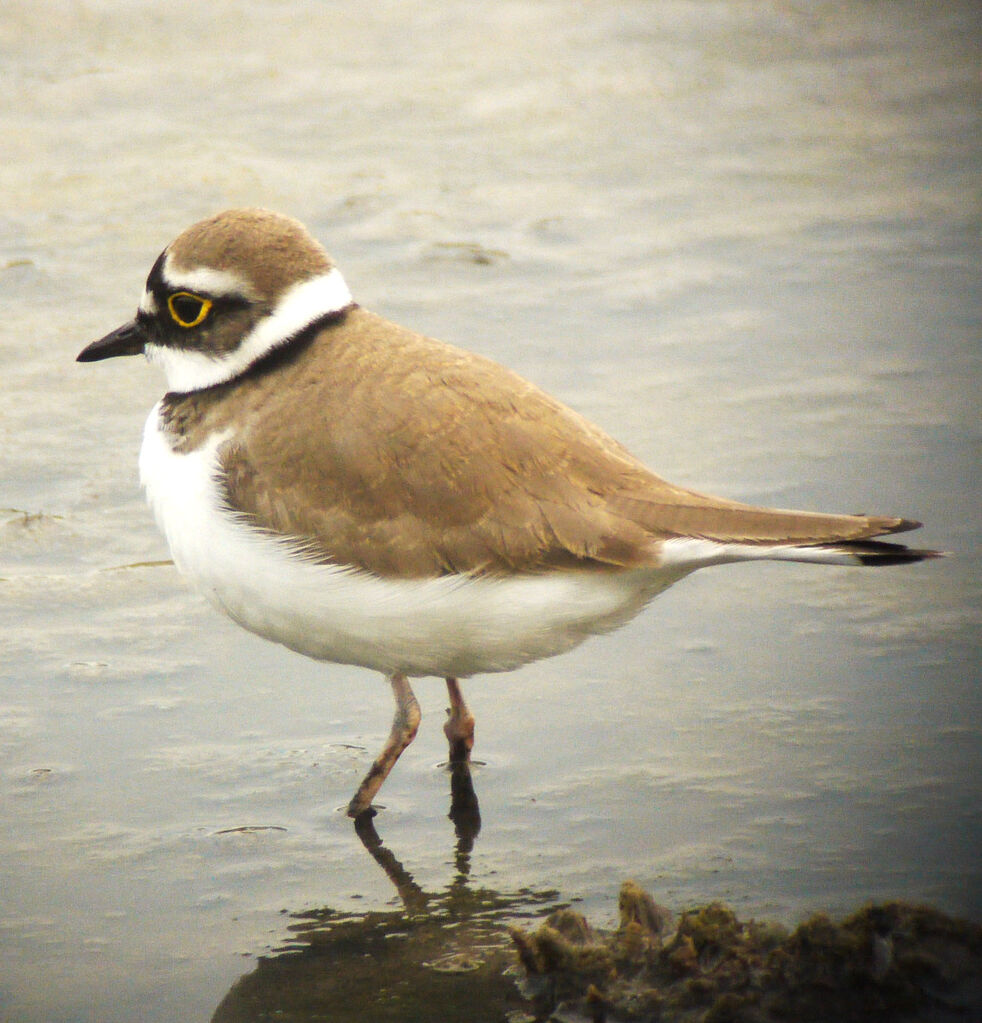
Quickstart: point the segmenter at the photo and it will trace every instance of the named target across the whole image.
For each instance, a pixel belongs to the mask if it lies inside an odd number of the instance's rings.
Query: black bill
[[[145,331],[138,321],[134,320],[118,328],[102,338],[90,344],[79,353],[76,361],[83,362],[97,361],[114,357],[143,354],[145,344],[148,339]]]

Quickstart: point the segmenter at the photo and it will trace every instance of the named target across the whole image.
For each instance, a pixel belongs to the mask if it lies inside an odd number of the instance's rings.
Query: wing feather
[[[326,328],[292,358],[283,358],[272,368],[196,395],[172,396],[168,413],[190,434],[188,444],[230,424],[233,404],[247,426],[220,450],[221,474],[228,506],[259,528],[298,539],[311,558],[361,568],[379,575],[423,577],[451,573],[537,572],[557,568],[605,569],[656,565],[661,541],[682,536],[754,544],[825,544],[866,539],[917,525],[897,518],[831,515],[758,508],[680,488],[658,478],[596,426],[498,364],[408,331],[356,307],[338,324]],[[235,390],[235,402],[221,400]]]

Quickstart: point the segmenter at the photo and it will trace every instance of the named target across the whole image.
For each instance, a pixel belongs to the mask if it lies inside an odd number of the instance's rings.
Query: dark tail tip
[[[875,567],[902,564],[908,564],[947,556],[946,552],[934,550],[909,548],[904,545],[877,541],[847,541],[835,545],[840,549],[846,550],[853,554],[863,566]]]

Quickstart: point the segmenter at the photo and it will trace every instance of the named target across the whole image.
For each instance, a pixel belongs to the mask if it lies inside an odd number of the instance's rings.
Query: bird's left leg
[[[459,682],[456,678],[447,678],[446,682],[451,706],[448,711],[448,718],[444,725],[444,731],[449,743],[449,758],[451,763],[460,763],[469,761],[474,742],[475,720],[464,701]]]

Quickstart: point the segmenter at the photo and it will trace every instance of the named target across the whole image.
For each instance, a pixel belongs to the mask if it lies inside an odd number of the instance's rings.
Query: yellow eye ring
[[[173,293],[168,297],[167,306],[173,320],[181,327],[187,329],[193,328],[201,324],[207,316],[213,304],[210,299],[184,291]]]

